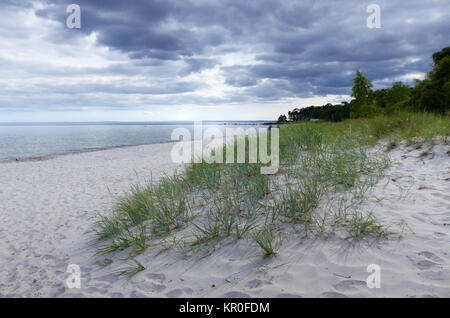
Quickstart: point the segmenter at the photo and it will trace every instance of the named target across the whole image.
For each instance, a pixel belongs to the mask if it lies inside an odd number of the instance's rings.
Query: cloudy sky
[[[450,44],[450,2],[446,0],[370,0],[297,1],[241,0],[135,0],[131,1],[117,0],[0,0],[0,121],[72,121],[115,120],[132,121],[209,119],[226,120],[274,119],[291,108],[348,100],[355,70],[360,69],[379,88],[388,86],[395,80],[411,81],[415,78],[422,78],[431,66],[431,54]],[[71,2],[81,7],[81,29],[68,29],[66,8]],[[381,28],[367,28],[367,6],[373,2],[381,7]]]

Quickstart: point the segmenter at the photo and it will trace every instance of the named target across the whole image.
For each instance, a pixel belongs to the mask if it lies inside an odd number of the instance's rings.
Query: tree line
[[[278,118],[279,122],[308,120],[315,119],[327,121],[341,121],[350,118],[370,117],[375,115],[395,112],[403,110],[436,112],[435,113],[450,115],[450,47],[446,47],[440,51],[433,54],[433,66],[432,71],[428,72],[424,80],[415,80],[413,88],[400,81],[393,83],[392,87],[373,91],[373,84],[358,69],[353,80],[352,95],[353,99],[349,103],[345,102],[336,105],[328,104],[321,106],[311,106],[304,108],[296,108],[288,112],[288,116],[282,115]]]

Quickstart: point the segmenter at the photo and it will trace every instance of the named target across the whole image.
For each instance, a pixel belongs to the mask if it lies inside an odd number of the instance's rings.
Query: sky
[[[398,79],[411,84],[414,79],[422,79],[432,66],[431,54],[450,45],[450,2],[446,0],[370,0],[297,1],[243,0],[53,0],[1,0],[0,8],[0,122],[57,121],[149,121],[172,120],[273,120],[295,107],[303,107],[350,100],[352,80],[358,68],[378,88],[388,87]],[[81,27],[70,29],[66,23],[69,14],[66,10],[69,4],[78,4],[81,10]],[[374,3],[380,7],[380,28],[369,28],[367,6]]]

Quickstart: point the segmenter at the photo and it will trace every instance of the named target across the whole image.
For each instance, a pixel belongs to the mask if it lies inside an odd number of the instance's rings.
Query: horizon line
[[[5,122],[0,122],[0,126],[16,125],[25,124],[23,125],[35,124],[39,125],[54,124],[70,124],[75,125],[80,124],[78,125],[89,124],[148,124],[171,123],[193,123],[198,121],[207,122],[224,122],[222,123],[231,122],[264,122],[273,121],[268,119],[266,120],[262,119],[252,120],[217,120],[203,119],[201,120],[172,120],[150,121],[25,121],[21,122],[17,121]]]

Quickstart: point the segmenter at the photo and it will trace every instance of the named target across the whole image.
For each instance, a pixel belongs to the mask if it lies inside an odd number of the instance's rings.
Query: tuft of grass
[[[304,222],[309,222],[314,208],[316,208],[322,195],[324,193],[320,183],[316,179],[311,180],[305,180],[297,185],[287,185],[285,189],[281,191],[279,200],[276,203],[276,208],[278,213],[292,219]]]
[[[153,232],[159,234],[168,234],[174,229],[179,228],[189,220],[191,207],[187,196],[189,192],[189,188],[182,179],[172,178],[174,179],[164,178],[154,190],[153,189],[152,198],[154,203],[151,216],[151,220],[153,221]]]
[[[372,213],[365,214],[361,212],[356,211],[346,216],[346,220],[345,220],[349,236],[345,239],[358,239],[363,236],[372,235],[379,237],[386,237],[390,234],[385,229],[376,219]]]
[[[126,266],[114,272],[119,276],[124,276],[128,278],[128,280],[132,278],[133,276],[142,271],[146,269],[145,268],[140,262],[135,259],[132,259],[132,260],[128,262]]]
[[[263,251],[265,256],[274,256],[281,245],[281,239],[277,239],[276,232],[271,226],[266,224],[260,229],[255,232],[252,237],[256,243]]]
[[[237,222],[235,225],[235,235],[236,239],[240,239],[256,227],[256,222],[257,222],[256,218],[252,218],[247,220],[245,220],[247,221],[239,224]]]
[[[99,214],[97,215],[97,219],[94,223],[91,232],[94,232],[98,240],[103,241],[114,238],[119,235],[122,231],[122,225],[119,219],[114,217],[110,217]]]
[[[208,242],[212,240],[220,238],[220,227],[217,219],[217,215],[216,215],[210,210],[207,216],[207,220],[204,224],[199,224],[193,223],[195,230],[193,233],[195,239],[191,246],[193,246]]]
[[[130,254],[134,256],[138,255],[144,252],[145,250],[148,246],[147,239],[148,241],[146,230],[146,226],[144,225],[140,225],[137,233],[131,233],[130,236],[132,237],[131,246],[133,247],[133,251]]]
[[[217,214],[217,218],[220,224],[221,229],[225,236],[230,236],[232,232],[235,228],[236,225],[237,227],[237,215],[234,213],[225,212],[223,213],[219,213]]]

